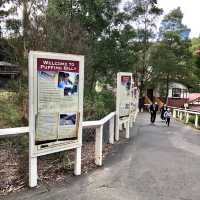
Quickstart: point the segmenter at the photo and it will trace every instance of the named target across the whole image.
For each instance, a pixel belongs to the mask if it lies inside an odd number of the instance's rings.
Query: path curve
[[[48,188],[42,187],[38,189],[34,189],[11,195],[5,199],[14,200],[23,200],[27,199],[32,200],[200,200],[200,136],[199,132],[174,120],[169,128],[157,117],[157,121],[155,125],[149,124],[149,115],[145,113],[139,115],[135,126],[131,133],[131,139],[114,146],[113,150],[104,162],[104,166],[84,176],[74,178],[71,182],[58,185]]]

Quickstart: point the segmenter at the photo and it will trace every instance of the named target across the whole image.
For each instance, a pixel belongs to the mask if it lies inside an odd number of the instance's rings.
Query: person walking
[[[170,121],[172,114],[169,108],[168,108],[166,112],[165,111],[164,115],[166,122],[167,126],[169,126],[170,122]]]
[[[154,123],[156,119],[156,114],[158,110],[158,106],[156,101],[154,104],[153,102],[150,106],[150,108],[151,120],[150,118],[151,123]]]
[[[161,108],[160,110],[161,114],[161,119],[164,120],[165,120],[165,119],[164,115],[168,108],[165,103]]]

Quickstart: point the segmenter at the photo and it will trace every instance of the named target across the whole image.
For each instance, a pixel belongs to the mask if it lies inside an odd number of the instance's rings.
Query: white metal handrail
[[[195,115],[195,119],[194,124],[197,129],[199,126],[199,121],[200,111],[193,110],[195,111],[188,109],[184,109],[176,108],[174,109],[173,110],[173,117],[176,118],[180,119],[181,121],[183,118],[183,113],[185,116],[185,122],[186,124],[190,122],[189,121],[190,115]]]
[[[103,147],[103,127],[105,123],[109,122],[109,142],[110,144],[114,144],[114,140],[116,133],[115,124],[115,120],[116,112],[112,112],[100,120],[94,121],[84,121],[82,125],[83,129],[90,128],[95,128],[95,164],[99,166],[103,165],[102,164],[103,157],[102,153]],[[29,156],[29,183],[30,187],[34,187],[37,183],[37,157],[33,157]],[[29,127],[18,127],[16,128],[10,128],[0,129],[0,137],[5,136],[13,136],[25,133],[30,133]],[[81,163],[81,148],[76,148],[75,153],[75,168],[74,173],[77,174],[76,172],[78,164]],[[129,123],[133,123],[133,122],[137,115],[137,109],[135,112],[135,116],[129,117],[127,122],[126,123],[126,131],[128,134],[125,134],[129,136],[129,127]],[[42,152],[42,154],[37,154],[37,156],[45,155],[48,153],[46,152]],[[68,149],[62,147],[60,150],[61,151],[67,150]],[[29,147],[29,154],[31,150]],[[58,151],[53,151],[56,152]]]
[[[115,112],[113,112],[109,114],[102,119],[101,120],[91,121],[87,121],[83,122],[82,127],[84,128],[88,128],[97,127],[103,125],[108,121],[115,116]],[[8,128],[0,129],[0,136],[19,135],[18,134],[28,133],[29,131],[29,127],[27,126],[28,127],[24,127]]]
[[[83,122],[82,126],[84,129],[89,128],[94,128],[96,129],[95,148],[95,162],[96,164],[101,166],[102,164],[102,150],[103,132],[103,125],[107,122],[109,121],[109,143],[113,144],[114,142],[114,118],[116,113],[114,112],[112,112],[100,120],[92,121],[87,121]],[[27,133],[29,133],[29,127],[17,127],[15,128],[8,128],[0,129],[0,136],[6,136],[17,135]]]
[[[15,135],[26,133],[30,132],[29,131],[29,127],[18,127],[14,128],[8,128],[0,129],[0,136],[4,136]]]

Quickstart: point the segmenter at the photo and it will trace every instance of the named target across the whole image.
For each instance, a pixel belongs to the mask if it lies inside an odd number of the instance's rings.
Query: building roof
[[[190,93],[189,96],[189,102],[192,102],[198,99],[199,97],[200,99],[200,93]]]
[[[0,61],[0,67],[4,66],[9,67],[18,67],[18,65],[7,62],[3,61]]]

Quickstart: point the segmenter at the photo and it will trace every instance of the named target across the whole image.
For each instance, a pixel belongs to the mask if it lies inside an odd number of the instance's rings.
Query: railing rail
[[[114,128],[114,124],[115,112],[112,112],[100,120],[92,121],[84,121],[82,125],[84,129],[90,128],[94,128],[96,129],[95,142],[95,163],[100,166],[102,165],[102,155],[103,131],[103,127],[105,123],[109,122],[109,143],[113,144],[114,142],[114,132],[115,134]],[[0,129],[0,137],[5,136],[17,135],[27,133],[29,133],[29,127],[27,126],[28,127],[24,127],[8,128]]]
[[[99,166],[103,165],[102,164],[103,157],[102,153],[103,147],[103,130],[104,124],[109,123],[109,142],[110,144],[114,144],[114,137],[115,139],[117,129],[115,129],[116,125],[115,124],[115,120],[116,112],[112,112],[100,120],[92,121],[86,121],[82,123],[82,128],[85,129],[90,128],[94,128],[95,130],[95,164]],[[32,152],[33,147],[29,144],[29,187],[33,187],[37,185],[37,157],[48,154],[50,153],[48,151],[44,151],[39,153],[38,152],[36,156],[30,156],[31,150]],[[29,127],[18,127],[16,128],[10,128],[0,129],[0,139],[4,136],[16,136],[21,134],[28,133],[30,138],[30,132]],[[81,166],[81,148],[82,147],[79,146],[75,147],[75,151],[74,174],[79,174],[79,166]],[[135,117],[131,116],[127,119],[125,127],[126,131],[126,138],[129,138],[129,127],[129,123],[133,123],[135,121],[131,121],[136,118],[137,114],[137,109],[135,112]],[[55,153],[55,152],[68,150],[67,146],[61,146],[61,148],[59,149],[51,149],[51,153]]]
[[[199,126],[199,121],[200,111],[188,109],[176,108],[174,108],[173,111],[173,117],[176,118],[177,118],[182,121],[184,116],[185,118],[184,122],[187,124],[189,123],[190,115],[195,115],[195,119],[194,122],[195,128],[198,128]]]
[[[4,136],[15,135],[26,133],[30,132],[29,131],[29,127],[18,127],[14,128],[8,128],[0,129],[0,136]]]

